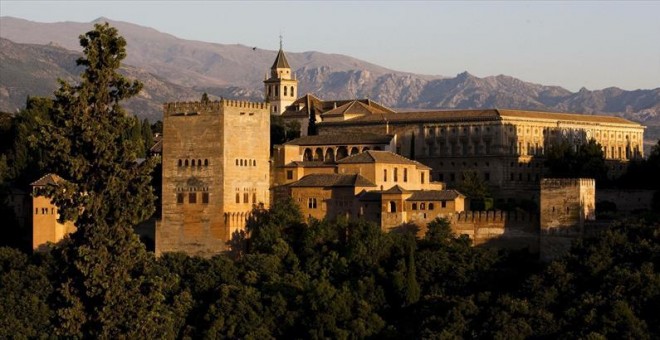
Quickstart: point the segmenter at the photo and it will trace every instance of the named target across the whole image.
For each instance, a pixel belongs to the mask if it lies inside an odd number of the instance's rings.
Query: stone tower
[[[586,221],[595,220],[595,180],[587,178],[546,178],[541,181],[540,202],[540,255],[542,259],[547,260],[560,256],[568,251],[573,240],[584,236],[584,226]]]
[[[265,101],[271,104],[271,114],[275,115],[279,115],[283,113],[288,105],[291,105],[295,101],[298,89],[298,82],[295,77],[287,60],[280,40],[280,48],[276,58],[271,68],[270,77],[264,80]]]
[[[270,104],[229,100],[205,103],[201,102],[164,103],[162,162],[162,219],[156,225],[156,254],[167,252],[184,252],[190,255],[211,256],[228,249],[227,242],[235,231],[243,229],[247,218],[254,207],[262,204],[267,208],[269,200],[269,178]]]

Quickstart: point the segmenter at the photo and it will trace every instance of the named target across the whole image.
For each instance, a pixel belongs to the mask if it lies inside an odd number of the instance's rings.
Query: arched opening
[[[310,148],[306,148],[303,155],[303,161],[312,161],[313,159],[312,150]]]
[[[412,210],[417,210],[417,203],[412,203]]]
[[[425,203],[420,203],[420,210],[425,210]]]
[[[348,156],[348,151],[346,146],[341,146],[337,149],[336,160],[340,160]]]
[[[429,203],[428,206],[428,210],[434,210],[434,205],[433,203]]]
[[[181,159],[179,159],[178,162],[178,166],[181,167],[183,163]]]
[[[208,159],[205,159],[204,162],[204,166],[208,166],[209,164],[209,163]]]
[[[350,155],[354,155],[359,153],[359,149],[356,147],[352,147],[351,150]]]
[[[317,148],[315,151],[314,160],[317,161],[323,161],[324,157],[323,154],[323,150],[321,148]]]
[[[325,162],[333,162],[334,160],[334,149],[332,148],[328,148],[326,151],[325,158]]]
[[[396,208],[396,202],[392,201],[390,201],[389,204],[389,212],[394,213],[398,212],[397,211]]]
[[[195,166],[196,164],[195,160],[193,160],[195,159],[191,160],[191,166]]]
[[[197,166],[202,166],[202,162],[201,159],[198,159],[197,162]]]
[[[291,97],[292,97],[296,96],[294,94],[294,88],[295,87],[291,86],[291,92],[290,90]]]
[[[287,96],[288,88],[285,86],[284,85],[283,92],[283,96]]]
[[[187,166],[189,165],[189,163],[187,159],[184,161],[184,165]]]

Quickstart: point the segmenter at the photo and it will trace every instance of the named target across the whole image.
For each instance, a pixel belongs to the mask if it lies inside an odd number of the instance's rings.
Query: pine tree
[[[49,168],[67,181],[46,191],[59,208],[61,218],[74,220],[77,230],[54,250],[60,272],[56,299],[57,331],[59,336],[112,338],[119,337],[161,337],[166,335],[167,315],[163,307],[162,282],[151,272],[154,261],[153,255],[148,253],[133,232],[133,226],[149,217],[154,211],[154,195],[150,186],[150,174],[158,160],[150,159],[140,164],[136,163],[142,141],[124,137],[123,133],[131,129],[133,119],[127,116],[118,102],[136,95],[142,86],[138,81],[131,82],[117,72],[125,55],[125,41],[116,30],[106,23],[95,25],[93,30],[79,37],[84,54],[76,63],[85,67],[80,84],[72,85],[61,80],[52,111],[52,122],[43,128],[38,143],[49,155]]]

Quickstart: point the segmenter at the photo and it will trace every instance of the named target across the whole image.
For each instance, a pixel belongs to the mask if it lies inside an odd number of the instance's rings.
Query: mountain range
[[[139,96],[126,104],[127,109],[139,116],[154,120],[161,119],[163,103],[169,101],[198,100],[203,92],[218,97],[253,100],[263,100],[262,82],[278,51],[237,44],[229,45],[181,39],[150,28],[129,23],[100,18],[90,23],[63,22],[59,23],[39,23],[11,17],[0,17],[0,111],[12,112],[23,106],[27,95],[50,95],[57,86],[57,77],[74,82],[80,70],[75,65],[75,60],[80,56],[79,35],[90,30],[94,23],[107,22],[118,29],[127,42],[127,56],[122,73],[142,81],[145,85]],[[507,108],[613,115],[621,116],[648,125],[646,136],[650,143],[660,138],[660,88],[629,91],[613,87],[593,91],[583,88],[576,93],[558,86],[548,86],[526,82],[506,75],[499,75],[480,78],[464,72],[453,77],[423,75],[396,71],[344,55],[309,52],[295,53],[287,51],[287,57],[299,82],[299,94],[310,92],[323,99],[370,98],[390,107],[400,109],[440,109]]]

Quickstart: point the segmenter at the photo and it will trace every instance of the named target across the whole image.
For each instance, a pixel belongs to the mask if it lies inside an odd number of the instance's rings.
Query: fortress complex
[[[162,151],[162,220],[156,224],[156,252],[181,251],[194,255],[209,256],[227,250],[227,243],[235,232],[243,229],[252,209],[259,206],[268,207],[272,201],[290,197],[298,204],[306,217],[333,219],[342,216],[367,219],[387,230],[408,223],[423,226],[437,216],[448,216],[456,230],[470,235],[481,244],[497,237],[519,237],[526,245],[539,244],[540,219],[532,215],[509,215],[502,212],[466,212],[466,199],[460,192],[446,189],[460,185],[464,171],[474,171],[491,186],[494,195],[499,199],[520,198],[539,200],[544,173],[543,160],[547,150],[560,141],[566,140],[575,145],[593,138],[602,145],[612,176],[622,171],[627,161],[642,156],[643,126],[617,117],[496,109],[399,112],[368,99],[340,100],[322,100],[310,94],[297,98],[298,83],[281,47],[269,74],[264,81],[264,103],[224,100],[214,102],[164,103]],[[302,137],[275,147],[270,158],[270,115],[280,115],[286,121],[300,122]],[[579,223],[571,207],[567,213],[565,204],[553,199],[561,226]],[[593,195],[581,195],[583,204],[592,205]],[[571,183],[558,183],[571,191]]]

